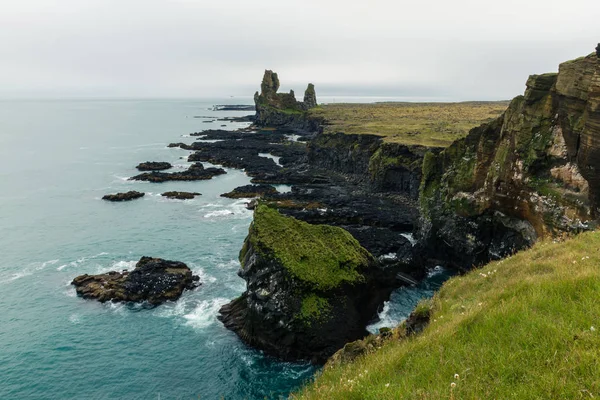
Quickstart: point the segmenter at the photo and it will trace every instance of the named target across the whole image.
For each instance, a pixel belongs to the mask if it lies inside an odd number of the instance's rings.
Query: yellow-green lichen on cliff
[[[360,269],[366,268],[374,262],[370,253],[362,247],[350,233],[341,228],[325,225],[312,225],[294,218],[281,215],[278,211],[265,205],[260,205],[255,209],[254,220],[250,228],[249,238],[254,250],[266,258],[276,259],[294,277],[313,289],[322,290],[329,290],[346,283],[350,284],[365,281]]]

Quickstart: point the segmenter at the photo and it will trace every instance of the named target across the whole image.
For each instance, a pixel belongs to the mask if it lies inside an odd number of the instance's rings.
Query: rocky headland
[[[152,305],[158,305],[164,302],[177,300],[185,290],[190,290],[200,285],[200,280],[183,262],[165,260],[158,258],[142,257],[133,271],[112,271],[104,274],[92,275],[87,274],[76,277],[72,282],[78,295],[86,299],[93,299],[102,302],[146,302]]]
[[[365,327],[376,312],[379,305],[391,290],[390,279],[394,280],[394,270],[380,267],[373,256],[357,242],[350,233],[340,228],[324,225],[312,225],[294,218],[281,215],[276,209],[260,204],[255,211],[254,219],[240,254],[241,269],[238,274],[247,281],[247,289],[242,296],[222,308],[219,317],[227,327],[235,331],[243,341],[284,359],[308,359],[314,362],[323,362],[345,343],[366,336]]]

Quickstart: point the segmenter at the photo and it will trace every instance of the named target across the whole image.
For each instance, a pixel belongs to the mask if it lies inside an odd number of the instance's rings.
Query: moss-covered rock
[[[240,254],[241,269],[238,274],[247,281],[247,289],[242,296],[222,308],[220,318],[227,327],[235,331],[242,340],[267,352],[286,359],[308,359],[318,363],[323,361],[346,343],[363,337],[367,334],[365,327],[376,313],[377,307],[389,293],[391,287],[389,278],[385,279],[374,258],[345,229],[324,225],[313,225],[282,215],[276,210],[265,205],[258,205],[247,238]]]

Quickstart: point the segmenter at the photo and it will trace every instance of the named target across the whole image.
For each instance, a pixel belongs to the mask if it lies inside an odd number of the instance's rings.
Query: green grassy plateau
[[[350,363],[325,368],[322,374],[300,392],[291,397],[297,399],[431,399],[588,399],[600,397],[600,232],[589,232],[560,243],[540,242],[531,249],[473,271],[466,275],[450,279],[430,302],[419,305],[421,312],[430,312],[431,322],[421,334],[408,337],[398,332],[378,349]]]
[[[333,133],[342,132],[348,134],[374,134],[384,137],[386,141],[412,145],[419,145],[445,147],[466,135],[470,129],[496,118],[504,112],[508,105],[508,101],[492,102],[432,103],[401,103],[397,102],[365,104],[330,104],[319,106],[309,111],[310,115],[324,118],[326,122],[324,133]]]

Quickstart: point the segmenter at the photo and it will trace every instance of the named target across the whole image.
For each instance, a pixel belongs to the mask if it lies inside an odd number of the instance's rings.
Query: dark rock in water
[[[241,268],[238,274],[247,281],[247,290],[238,298],[221,308],[219,318],[226,327],[236,332],[243,341],[268,353],[289,360],[307,359],[320,364],[346,343],[367,336],[366,326],[376,314],[379,305],[388,297],[394,282],[395,270],[383,271],[371,254],[366,250],[346,231],[340,228],[322,225],[316,226],[279,214],[276,210],[260,204],[256,209],[254,219],[240,255]]]
[[[165,170],[168,169],[173,168],[171,164],[167,162],[155,162],[147,161],[137,165],[136,168],[141,171]]]
[[[202,194],[195,192],[186,192],[174,191],[170,191],[168,192],[162,193],[161,196],[177,199],[184,200],[188,199],[192,199],[197,196],[199,196]]]
[[[113,202],[128,201],[143,197],[145,193],[134,191],[129,191],[129,192],[113,194],[109,194],[102,197],[103,200],[111,201]]]
[[[253,111],[255,110],[255,106],[253,105],[215,105],[213,108],[214,111]]]
[[[134,180],[154,182],[179,181],[184,181],[207,180],[219,175],[227,173],[224,169],[212,167],[206,168],[200,163],[195,163],[186,170],[181,172],[167,173],[154,171],[145,173],[129,178],[130,180]]]
[[[111,301],[116,302],[147,302],[153,305],[157,305],[170,300],[177,300],[186,289],[190,290],[200,285],[199,277],[192,274],[191,270],[182,262],[165,260],[158,258],[142,257],[132,272],[125,271],[121,272],[112,271],[104,274],[94,275],[82,275],[75,278],[71,284],[75,286],[77,294],[86,299],[95,299],[101,302]]]
[[[222,194],[221,193],[221,197],[231,198],[235,199],[240,198],[247,198],[260,197],[266,194],[274,194],[278,193],[274,186],[262,184],[257,185],[247,185],[235,188],[234,190],[228,193]]]

